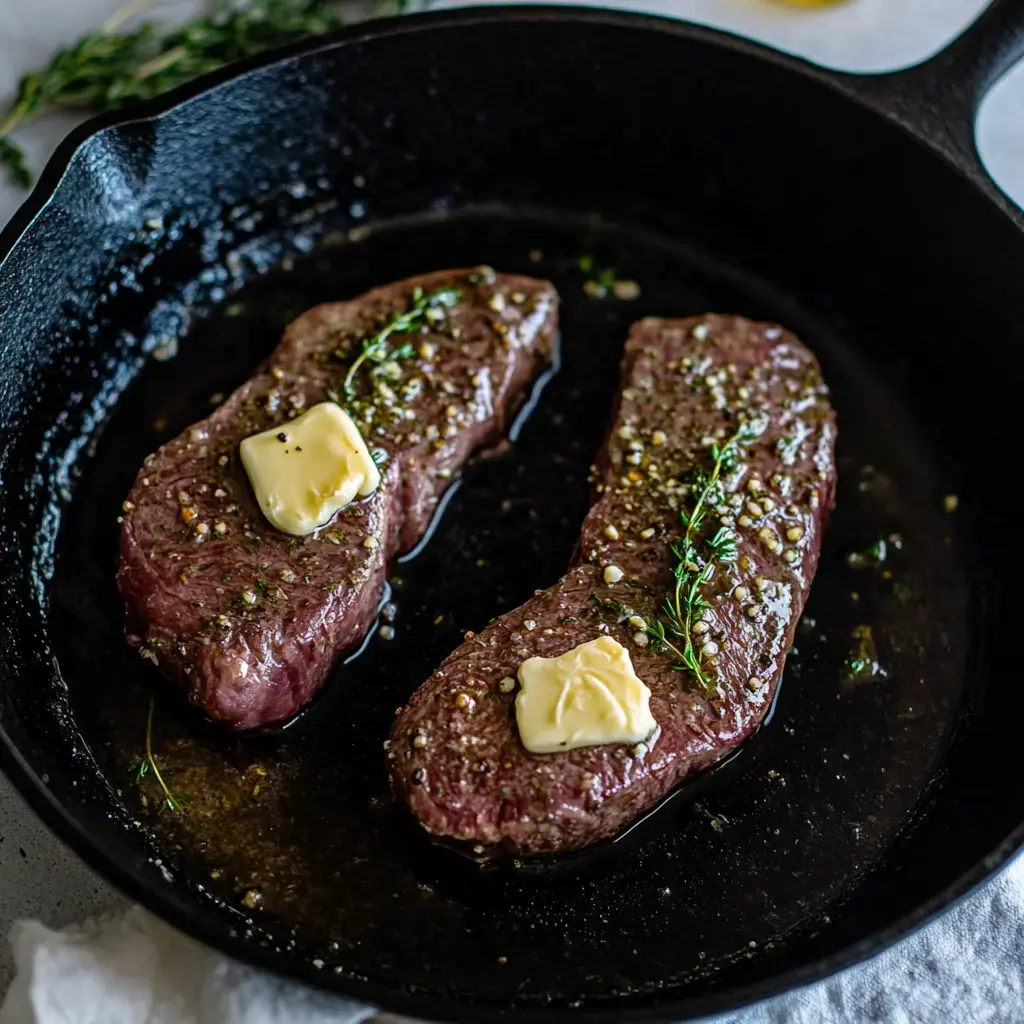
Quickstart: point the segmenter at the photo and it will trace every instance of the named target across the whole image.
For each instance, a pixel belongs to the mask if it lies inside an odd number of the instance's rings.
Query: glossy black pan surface
[[[847,80],[696,28],[615,14],[547,9],[434,16],[354,29],[332,44],[248,72],[161,114],[113,126],[81,144],[48,205],[36,199],[2,238],[0,272],[0,582],[0,721],[4,767],[61,835],[138,899],[209,943],[296,977],[427,1018],[683,1018],[741,1004],[853,962],[925,919],[999,866],[1023,840],[1024,798],[1015,784],[1018,588],[1005,567],[1014,550],[1017,392],[1024,332],[1024,241],[1019,216],[982,184],[963,131],[982,87],[1011,54],[1008,3],[950,56],[949,82],[921,104],[928,76]],[[423,848],[388,804],[381,745],[393,709],[462,635],[553,579],[565,563],[586,504],[585,471],[603,430],[625,326],[642,314],[683,315],[710,308],[781,320],[819,352],[839,408],[841,491],[821,570],[773,720],[750,752],[661,811],[639,834],[570,868],[478,878]],[[510,453],[472,468],[422,556],[396,571],[397,641],[375,641],[291,729],[250,739],[219,737],[159,685],[154,750],[192,801],[180,815],[156,812],[152,785],[134,781],[155,676],[123,646],[113,576],[118,506],[144,453],[199,416],[263,357],[296,310],[419,270],[470,262],[551,276],[564,295],[563,361]],[[577,259],[586,252],[642,286],[636,302],[596,301],[585,294]],[[850,684],[842,668],[856,624],[873,626],[886,676]],[[846,556],[888,538],[886,565],[853,570]],[[913,135],[937,121],[942,158]]]

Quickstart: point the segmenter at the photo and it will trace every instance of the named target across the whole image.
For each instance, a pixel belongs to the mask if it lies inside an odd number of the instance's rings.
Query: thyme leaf
[[[878,654],[871,627],[867,625],[856,625],[852,632],[853,646],[844,663],[847,680],[853,682],[862,681],[878,677],[885,678],[887,673],[878,660]]]
[[[637,299],[640,294],[640,287],[636,281],[620,278],[614,267],[601,265],[592,254],[585,254],[578,259],[578,268],[585,277],[583,288],[586,295],[594,299],[602,299],[613,298],[618,300],[629,301]]]
[[[616,270],[612,267],[599,265],[595,257],[589,253],[581,256],[578,262],[579,269],[585,276],[584,290],[591,298],[605,298],[610,294],[617,279]]]
[[[16,128],[54,110],[112,111],[136,101],[153,98],[230,63],[311,36],[337,29],[345,23],[336,0],[209,0],[197,18],[179,26],[149,21],[126,31],[123,26],[130,19],[153,8],[160,0],[137,0],[116,12],[106,23],[55,54],[48,65],[23,77],[7,114],[0,113],[0,169],[5,169],[14,183],[25,188],[32,182],[23,153],[8,137]],[[400,12],[406,5],[401,1],[381,4],[377,13]]]

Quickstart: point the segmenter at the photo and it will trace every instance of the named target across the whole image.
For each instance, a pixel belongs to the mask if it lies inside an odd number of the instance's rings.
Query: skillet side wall
[[[1018,739],[1015,650],[1020,603],[1003,563],[1017,518],[1012,500],[997,495],[1014,473],[1024,328],[1024,236],[969,183],[895,128],[791,70],[792,62],[753,59],[742,46],[713,47],[676,32],[526,18],[502,24],[485,19],[469,27],[421,24],[253,72],[160,117],[107,129],[81,146],[55,196],[0,267],[0,581],[6,597],[0,620],[0,724],[8,738],[3,766],[36,787],[34,801],[68,838],[87,835],[92,861],[111,864],[117,881],[216,945],[279,967],[271,953],[230,935],[231,919],[213,914],[192,892],[162,875],[75,731],[47,635],[47,582],[62,497],[75,490],[74,456],[155,344],[187,332],[186,308],[212,306],[247,278],[358,223],[489,200],[591,210],[681,237],[793,293],[838,331],[863,340],[865,358],[902,397],[965,499],[960,525],[975,572],[974,646],[967,656],[972,690],[956,740],[922,818],[815,942],[762,958],[746,977],[760,995],[773,991],[783,970],[803,970],[911,914],[970,872],[978,880],[1019,844],[1024,795],[1011,783]],[[617,1018],[724,1008],[743,994],[712,989],[711,1002],[672,1006],[682,993],[665,992],[617,1011]],[[401,1008],[405,995],[358,979],[329,979],[290,963],[289,972]],[[462,1013],[442,1005],[418,1006],[436,1016]]]

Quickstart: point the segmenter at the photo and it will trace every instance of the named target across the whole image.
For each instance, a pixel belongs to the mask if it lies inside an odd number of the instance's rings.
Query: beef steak
[[[128,640],[168,675],[186,686],[190,700],[231,728],[245,729],[287,719],[303,706],[324,681],[338,654],[358,642],[373,620],[382,595],[387,563],[421,539],[437,502],[471,452],[500,436],[534,376],[549,360],[556,337],[557,295],[547,282],[480,269],[437,272],[377,288],[352,301],[318,305],[291,324],[273,354],[216,411],[147,458],[124,505],[118,584],[126,605]],[[302,539],[278,532],[263,518],[237,455],[241,440],[280,423],[332,396],[348,408],[382,467],[379,490],[341,510],[327,526]],[[417,331],[390,334],[388,357],[360,360],[346,393],[343,384],[364,343],[421,299],[445,292],[451,308],[440,302]]]
[[[573,564],[558,583],[491,623],[454,652],[414,694],[393,725],[388,754],[393,785],[430,836],[468,846],[482,859],[571,851],[617,832],[686,778],[716,762],[752,734],[770,706],[817,564],[825,520],[835,492],[835,420],[818,365],[805,346],[782,328],[724,315],[685,320],[644,319],[633,326],[626,345],[617,408],[595,472],[595,500],[585,520]],[[524,749],[515,726],[513,678],[527,657],[555,657],[604,633],[628,648],[636,672],[651,690],[650,708],[659,727],[646,742],[633,746],[612,743],[535,756]],[[691,513],[716,459],[711,444],[725,445],[743,422],[756,441],[747,437],[697,533],[702,550],[721,526],[736,533],[736,559],[718,562],[702,593],[710,605],[693,618],[692,640],[707,686],[690,670],[679,671],[646,628],[666,616],[662,606],[674,588],[670,545],[684,537],[680,512]]]

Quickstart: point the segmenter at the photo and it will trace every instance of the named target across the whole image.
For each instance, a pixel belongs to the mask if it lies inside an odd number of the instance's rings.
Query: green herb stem
[[[0,165],[20,187],[32,184],[23,153],[7,136],[18,127],[43,114],[59,109],[116,110],[131,102],[155,97],[234,61],[311,36],[337,29],[345,23],[336,0],[210,0],[197,18],[178,27],[149,21],[131,29],[123,29],[126,22],[156,6],[159,0],[137,0],[116,12],[103,26],[56,53],[47,66],[23,77],[9,111],[0,117]],[[404,3],[381,2],[380,11],[404,9]]]
[[[420,330],[443,315],[441,311],[454,307],[461,299],[461,291],[456,288],[443,288],[427,295],[418,287],[412,294],[412,304],[409,309],[392,317],[376,334],[362,341],[361,352],[349,367],[343,383],[344,394],[351,400],[356,397],[355,378],[360,368],[367,360],[377,363],[400,357],[410,357],[413,353],[410,347],[392,351],[389,342],[391,336]]]
[[[150,770],[163,792],[166,805],[171,811],[179,811],[183,802],[182,798],[174,796],[159,768],[152,750],[152,736],[155,707],[155,697],[151,697],[148,713],[145,742],[145,757],[137,772],[137,778],[140,782]]]
[[[694,485],[699,491],[691,513],[680,512],[680,519],[685,528],[682,540],[670,546],[675,562],[672,568],[675,583],[672,595],[665,603],[667,623],[659,620],[645,629],[655,642],[656,648],[670,650],[678,660],[676,668],[693,674],[705,692],[711,694],[717,691],[717,683],[710,679],[693,644],[694,616],[709,606],[702,593],[714,574],[716,564],[734,561],[737,555],[736,534],[724,525],[704,545],[703,553],[698,550],[698,542],[710,497],[718,488],[722,472],[734,466],[741,446],[748,445],[759,436],[760,429],[752,423],[745,423],[720,449],[716,444],[711,447],[713,462],[710,475],[697,468],[694,473]],[[681,641],[681,647],[669,639],[670,635]]]

